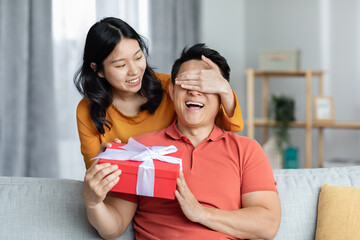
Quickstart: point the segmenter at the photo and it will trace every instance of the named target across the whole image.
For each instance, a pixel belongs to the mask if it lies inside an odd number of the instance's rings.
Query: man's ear
[[[174,86],[172,82],[171,81],[168,87],[170,97],[173,102],[174,90]]]
[[[103,72],[97,72],[97,67],[96,63],[91,62],[90,65],[90,66],[92,69],[99,77],[104,78],[106,77],[104,75]]]

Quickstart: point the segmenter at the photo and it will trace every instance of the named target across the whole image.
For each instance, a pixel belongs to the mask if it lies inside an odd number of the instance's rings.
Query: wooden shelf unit
[[[356,122],[313,122],[312,125],[313,128],[331,128],[350,129],[359,129],[360,127],[360,123]],[[255,119],[254,121],[254,125],[260,127],[275,126],[279,125],[277,122],[273,121],[268,121],[265,119]],[[290,127],[297,127],[301,128],[306,126],[306,125],[305,121],[294,121],[290,123]]]
[[[312,166],[311,156],[312,132],[312,128],[318,128],[318,167],[323,167],[324,143],[323,132],[324,128],[358,129],[360,128],[360,122],[340,122],[314,121],[312,118],[312,83],[313,77],[317,77],[319,81],[318,95],[323,96],[323,85],[324,81],[323,76],[323,71],[314,71],[310,70],[304,71],[256,71],[252,69],[248,69],[246,72],[247,78],[247,118],[246,122],[247,126],[247,134],[249,138],[254,138],[255,126],[263,127],[263,138],[265,142],[268,136],[268,126],[275,126],[278,124],[273,121],[268,121],[269,93],[269,81],[270,77],[305,77],[306,82],[305,89],[305,100],[306,106],[305,121],[295,121],[290,123],[290,127],[305,128],[306,133],[305,138],[305,143],[306,159],[305,168],[311,168]],[[262,92],[263,110],[261,119],[255,119],[254,115],[255,85],[255,79],[261,77],[263,81]]]

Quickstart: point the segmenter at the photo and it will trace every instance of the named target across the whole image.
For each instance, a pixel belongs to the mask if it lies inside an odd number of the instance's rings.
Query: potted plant
[[[277,146],[280,153],[283,154],[286,146],[291,145],[289,130],[289,126],[290,122],[295,120],[294,116],[295,110],[295,103],[294,99],[288,96],[282,95],[278,96],[272,95],[270,103],[269,114],[269,118],[274,120],[278,123],[274,129],[274,133],[276,137]]]

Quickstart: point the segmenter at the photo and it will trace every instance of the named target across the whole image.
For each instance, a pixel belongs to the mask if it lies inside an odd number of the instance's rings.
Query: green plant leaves
[[[281,95],[280,96],[272,95],[270,103],[269,112],[269,119],[272,119],[279,123],[274,128],[274,133],[276,137],[277,141],[277,146],[280,152],[283,153],[286,146],[291,144],[291,140],[289,132],[289,128],[290,122],[295,120],[294,116],[295,112],[295,102],[293,98],[287,96]]]

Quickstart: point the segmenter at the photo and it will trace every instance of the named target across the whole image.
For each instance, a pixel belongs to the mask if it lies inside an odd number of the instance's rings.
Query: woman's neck
[[[139,96],[137,93],[131,92],[127,92],[119,91],[112,89],[112,95],[114,100],[119,101],[132,101],[136,100]]]
[[[131,93],[127,94],[113,94],[113,105],[122,113],[127,116],[135,116],[139,114],[141,106],[147,101],[147,99],[141,96],[136,93]]]

